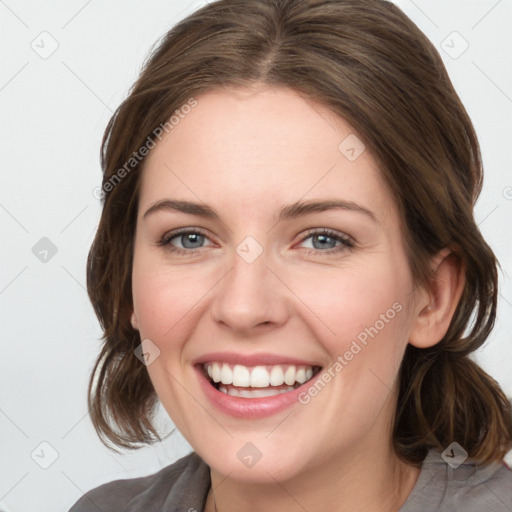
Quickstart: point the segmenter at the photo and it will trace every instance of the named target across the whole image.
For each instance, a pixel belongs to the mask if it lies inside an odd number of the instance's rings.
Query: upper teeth
[[[241,387],[259,387],[278,386],[285,384],[290,386],[298,382],[300,385],[310,379],[313,375],[313,366],[282,365],[262,366],[248,367],[238,364],[233,366],[226,363],[213,362],[203,365],[208,374],[216,383],[220,382],[226,385],[230,384]]]

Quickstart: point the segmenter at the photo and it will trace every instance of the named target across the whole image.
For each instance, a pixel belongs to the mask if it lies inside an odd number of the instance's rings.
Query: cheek
[[[135,258],[132,279],[133,300],[135,312],[137,316],[141,337],[150,339],[162,349],[173,348],[175,344],[170,344],[169,340],[182,340],[184,333],[188,331],[197,311],[201,306],[201,300],[206,298],[208,292],[213,286],[215,282],[211,275],[202,268],[188,269],[184,266],[172,268],[154,262],[146,265],[143,258]]]
[[[404,307],[403,300],[407,296],[408,284],[399,277],[393,278],[393,272],[373,271],[367,267],[361,270],[348,270],[342,269],[323,274],[318,272],[309,279],[303,279],[293,287],[297,294],[311,311],[316,314],[318,324],[323,324],[325,328],[322,338],[326,338],[325,334],[331,332],[333,341],[355,337],[359,333],[372,326],[384,315],[384,320],[390,319],[394,320],[400,307],[394,304],[398,303]],[[381,321],[377,327],[382,330]],[[385,322],[387,326],[391,322]]]
[[[187,411],[191,407],[188,394],[182,392],[182,388],[178,383],[183,381],[183,359],[186,355],[187,347],[186,343],[196,327],[203,304],[202,300],[206,300],[208,291],[213,287],[215,280],[209,279],[204,271],[187,269],[183,266],[172,269],[147,257],[135,256],[132,277],[133,301],[141,339],[150,339],[158,348],[161,354],[146,368],[159,399],[177,427],[182,432],[192,431],[191,425],[186,423]]]
[[[410,290],[410,283],[408,273],[400,270],[400,261],[383,259],[377,263],[348,268],[330,269],[324,272],[316,270],[314,276],[302,276],[300,280],[294,279],[293,289],[304,304],[304,318],[310,318],[309,327],[313,332],[314,339],[320,342],[332,361],[342,358],[344,382],[358,380],[371,369],[377,375],[387,384],[391,384],[396,376],[406,345],[409,319],[407,302]]]

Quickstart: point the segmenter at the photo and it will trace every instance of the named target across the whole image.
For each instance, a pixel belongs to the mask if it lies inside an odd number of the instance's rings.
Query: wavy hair
[[[219,0],[199,9],[178,23],[155,45],[133,87],[108,123],[102,143],[103,208],[97,232],[87,260],[87,291],[103,330],[103,344],[91,374],[88,392],[88,408],[94,426],[102,442],[132,449],[161,439],[152,423],[158,400],[145,366],[133,354],[141,339],[129,322],[132,305],[131,273],[139,188],[144,159],[136,163],[113,187],[112,180],[155,131],[192,97],[213,88],[259,84],[290,88],[324,105],[349,122],[374,157],[398,205],[412,274],[418,286],[428,281],[429,261],[441,248],[450,247],[465,269],[465,287],[447,332],[441,341],[427,350],[408,345],[399,371],[399,390],[393,426],[393,443],[398,456],[411,463],[420,463],[432,446],[442,450],[455,440],[464,447],[470,456],[485,463],[502,459],[512,447],[512,411],[501,387],[468,356],[485,342],[495,323],[498,289],[498,262],[475,223],[473,208],[482,186],[482,163],[478,140],[470,119],[453,86],[437,50],[412,21],[394,4],[381,0]]]

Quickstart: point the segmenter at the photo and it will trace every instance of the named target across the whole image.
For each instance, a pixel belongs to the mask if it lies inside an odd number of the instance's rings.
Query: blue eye
[[[308,250],[308,254],[315,253],[331,254],[339,252],[348,248],[354,248],[354,243],[348,236],[343,236],[327,229],[323,229],[321,230],[314,230],[309,232],[306,236],[302,238],[301,243],[302,243],[311,238],[313,242],[313,250]],[[337,241],[340,245],[336,247]]]
[[[194,229],[183,229],[164,235],[158,245],[165,246],[172,252],[176,252],[178,254],[188,254],[196,252],[200,248],[202,243],[207,239],[206,235],[201,231],[196,228]],[[182,247],[177,247],[170,243],[173,239],[178,239],[181,243]]]
[[[204,242],[209,239],[203,231],[197,228],[184,228],[164,235],[158,243],[159,246],[163,246],[168,250],[176,254],[183,255],[190,255],[195,253],[200,249],[204,247]],[[300,243],[304,243],[308,238],[313,240],[313,249],[306,248],[308,254],[328,254],[337,253],[354,247],[354,243],[351,238],[339,234],[333,231],[325,229],[319,230],[311,230],[302,238]],[[177,247],[172,240],[178,240],[182,246]]]

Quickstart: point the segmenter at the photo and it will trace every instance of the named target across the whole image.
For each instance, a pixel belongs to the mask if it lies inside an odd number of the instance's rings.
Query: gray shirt
[[[117,480],[99,486],[89,491],[76,502],[68,512],[203,512],[210,485],[209,466],[193,451],[192,453],[167,466],[155,473],[144,477]],[[497,463],[487,466],[480,466],[469,459],[454,469],[445,462],[438,451],[430,450],[422,465],[418,480],[406,501],[397,512],[512,512],[512,470],[504,463]]]

